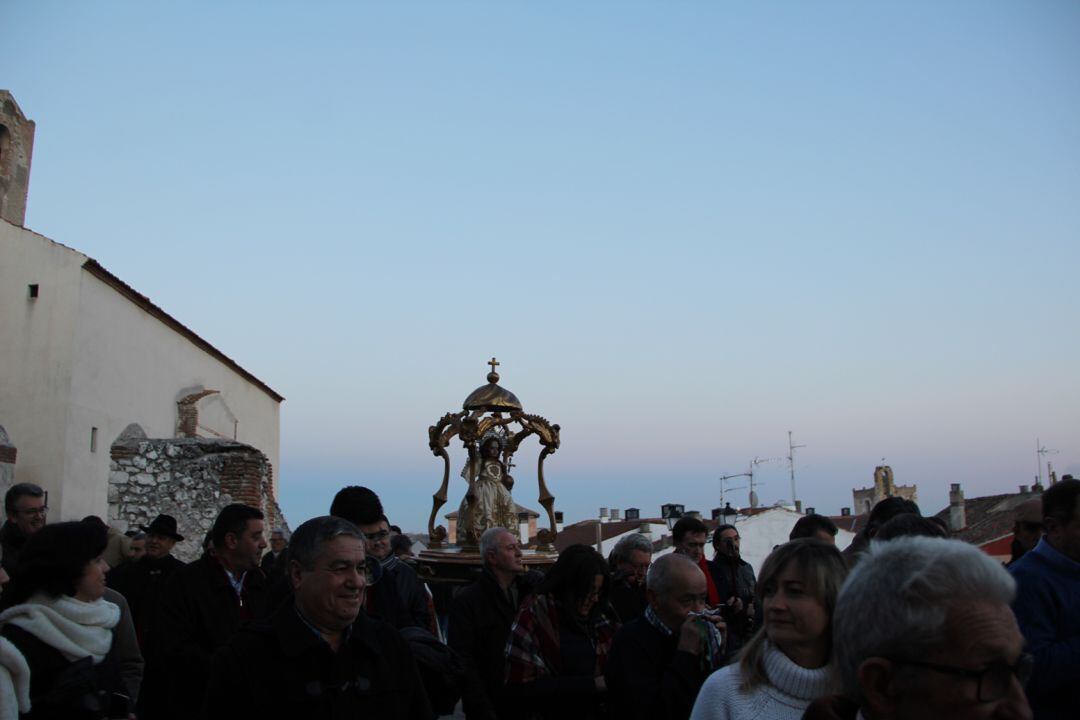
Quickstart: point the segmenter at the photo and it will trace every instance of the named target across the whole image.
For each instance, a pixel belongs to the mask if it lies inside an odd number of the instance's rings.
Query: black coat
[[[463,695],[463,708],[467,717],[485,719],[511,717],[510,707],[503,697],[504,676],[506,664],[505,651],[511,627],[522,602],[532,593],[541,578],[536,572],[516,577],[514,582],[517,592],[517,603],[513,604],[499,586],[493,574],[485,569],[479,578],[456,595],[450,609],[447,641],[449,646],[462,656],[468,665],[469,683]]]
[[[726,603],[730,597],[737,597],[743,602],[743,608],[737,615],[726,608],[723,618],[727,624],[728,636],[726,646],[727,653],[736,653],[752,635],[760,624],[762,608],[755,607],[755,617],[750,617],[748,610],[750,603],[754,602],[756,580],[752,566],[742,559],[732,561],[723,556],[718,556],[707,564],[722,603]]]
[[[628,582],[625,576],[621,576],[617,574],[612,581],[608,597],[609,605],[616,615],[621,623],[626,623],[643,615],[647,606],[645,587],[640,585],[634,585]]]
[[[326,720],[363,718],[428,720],[433,717],[412,656],[404,640],[390,625],[359,614],[349,636],[336,652],[300,618],[293,604],[284,604],[268,619],[241,629],[215,657],[203,715],[206,720],[236,720],[240,718]]]
[[[19,716],[24,720],[97,720],[116,716],[109,713],[110,708],[121,710],[125,707],[122,699],[127,693],[114,652],[116,644],[99,664],[93,665],[89,657],[71,662],[57,650],[22,628],[10,623],[5,625],[0,633],[20,650],[30,669],[30,687],[31,713]]]
[[[157,615],[165,585],[172,573],[185,565],[170,554],[162,558],[152,559],[145,556],[137,561],[125,563],[109,572],[106,577],[108,586],[122,594],[128,602],[143,654],[148,657],[153,655]]]
[[[146,663],[138,703],[138,715],[145,720],[154,720],[167,715],[168,685],[168,676],[165,672],[162,649],[160,612],[166,584],[173,573],[185,565],[170,554],[162,558],[153,559],[144,557],[137,561],[126,563],[109,572],[106,577],[109,586],[124,596],[130,608],[140,648]]]
[[[161,663],[168,679],[168,705],[172,717],[185,720],[197,716],[206,686],[212,657],[215,651],[227,644],[243,623],[262,618],[267,612],[265,605],[265,584],[261,569],[252,569],[246,573],[242,598],[238,598],[219,560],[205,553],[201,558],[173,572],[166,584],[160,615]]]
[[[611,716],[624,720],[687,720],[699,691],[710,670],[701,668],[699,657],[687,652],[677,650],[678,633],[667,636],[648,622],[646,618],[640,617],[622,626],[615,636],[605,672]]]
[[[0,564],[9,575],[13,575],[22,549],[28,538],[15,524],[9,520],[0,527],[0,548],[2,548],[2,558],[0,558]]]

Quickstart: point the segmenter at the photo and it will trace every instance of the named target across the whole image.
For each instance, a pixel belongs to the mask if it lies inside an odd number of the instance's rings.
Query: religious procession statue
[[[508,470],[513,467],[512,458],[526,438],[536,436],[541,446],[537,469],[539,503],[547,512],[550,527],[537,533],[537,550],[552,551],[555,534],[554,497],[546,486],[543,471],[544,459],[559,448],[559,426],[551,423],[541,416],[525,413],[521,403],[513,393],[498,385],[499,376],[494,368],[500,364],[492,357],[486,384],[473,391],[465,400],[462,411],[444,415],[437,424],[429,427],[429,447],[434,455],[444,458],[443,482],[433,497],[434,502],[428,525],[431,548],[443,548],[450,540],[444,527],[435,525],[438,511],[448,500],[450,461],[447,449],[454,436],[461,440],[468,455],[460,476],[467,482],[458,510],[455,544],[463,550],[476,551],[481,533],[492,527],[504,527],[513,530],[519,525],[513,495],[514,481]]]
[[[460,475],[468,482],[468,489],[460,504],[459,509],[456,540],[459,545],[468,545],[470,532],[481,534],[490,527],[516,528],[518,524],[514,501],[511,494],[514,481],[500,457],[506,450],[507,441],[504,427],[490,429],[477,443],[466,443],[469,458]]]

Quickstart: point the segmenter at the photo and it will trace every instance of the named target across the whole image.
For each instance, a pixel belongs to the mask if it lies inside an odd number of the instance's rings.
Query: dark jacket
[[[738,597],[743,603],[743,610],[736,614],[727,609],[723,615],[728,627],[727,652],[733,654],[751,637],[757,628],[762,608],[755,608],[756,614],[752,619],[747,611],[754,598],[756,580],[752,566],[742,559],[732,561],[723,556],[719,556],[707,564],[722,603],[726,603],[732,597]]]
[[[59,651],[18,626],[10,623],[5,625],[0,633],[20,650],[30,669],[30,685],[31,713],[19,716],[24,720],[97,720],[117,716],[109,713],[111,707],[123,709],[122,696],[126,695],[126,689],[118,668],[114,645],[101,663],[94,665],[89,657],[74,661],[67,660]]]
[[[643,615],[647,606],[645,586],[630,584],[625,574],[616,573],[612,580],[611,587],[608,597],[609,605],[618,617],[620,623],[626,623]]]
[[[110,654],[116,658],[117,668],[125,688],[124,693],[130,698],[130,706],[133,711],[143,683],[145,663],[138,644],[130,608],[122,594],[110,588],[106,588],[104,595],[105,600],[118,606],[120,610],[120,619],[112,631],[113,638]]]
[[[284,550],[276,555],[272,551],[268,552],[263,556],[260,567],[270,584],[274,583],[285,576],[286,562],[286,553]]]
[[[0,564],[8,574],[12,575],[17,565],[21,551],[28,538],[12,521],[6,521],[0,530],[0,548],[2,548],[2,558],[0,558]]]
[[[206,720],[235,720],[248,717],[269,720],[364,718],[430,720],[433,716],[409,650],[401,636],[389,625],[360,614],[337,653],[302,620],[292,604],[284,604],[268,619],[241,629],[215,657],[203,715]]]
[[[1030,653],[1034,656],[1035,666],[1026,690],[1035,717],[1039,719],[1075,718],[1080,704],[1080,575],[1080,564],[1054,548],[1044,537],[1034,549],[1027,553],[1008,569],[1017,583],[1017,594],[1012,608]]]
[[[506,662],[505,651],[510,630],[521,603],[531,594],[541,578],[538,573],[531,573],[515,578],[516,603],[503,593],[494,575],[486,568],[479,578],[456,595],[450,608],[447,643],[467,662],[470,683],[463,695],[463,708],[468,718],[490,719],[510,716],[510,709],[503,698],[503,687]]]
[[[161,663],[168,678],[168,706],[172,717],[186,719],[198,716],[207,682],[213,653],[227,643],[242,624],[261,618],[267,613],[264,604],[265,587],[263,575],[258,568],[246,572],[242,596],[238,598],[220,562],[208,553],[201,558],[173,572],[165,586],[160,619]]]
[[[711,670],[702,667],[699,657],[687,652],[677,650],[679,634],[665,635],[642,616],[622,626],[615,637],[605,673],[611,716],[626,720],[685,720],[689,717],[699,690]]]
[[[162,558],[154,559],[145,556],[137,561],[126,563],[109,572],[106,577],[107,585],[124,596],[130,608],[141,648],[146,657],[153,656],[155,623],[164,587],[170,575],[185,564],[170,554]]]
[[[369,590],[367,615],[389,623],[398,629],[410,626],[420,627],[435,633],[436,628],[431,611],[432,605],[427,591],[414,570],[402,561],[396,560],[384,567],[381,579]]]
[[[160,612],[165,585],[172,574],[177,570],[184,567],[184,563],[171,555],[154,559],[145,556],[137,561],[126,563],[109,572],[106,577],[108,585],[127,599],[140,649],[146,662],[141,687],[136,705],[139,717],[148,720],[154,720],[167,715],[168,677],[164,670],[162,654]]]

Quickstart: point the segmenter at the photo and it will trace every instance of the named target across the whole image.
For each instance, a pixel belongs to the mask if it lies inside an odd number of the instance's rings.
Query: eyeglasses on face
[[[48,511],[48,506],[43,506],[39,508],[34,508],[17,510],[18,513],[28,516],[32,517],[45,516]]]
[[[1015,675],[1022,686],[1026,685],[1032,674],[1034,662],[1033,655],[1022,653],[1015,664],[1010,665],[1002,661],[992,663],[980,670],[969,669],[899,658],[888,658],[894,663],[929,669],[940,673],[972,679],[977,682],[977,698],[979,702],[991,702],[1005,697],[1009,691],[1011,680]]]
[[[389,537],[390,533],[388,530],[379,530],[379,531],[365,534],[366,539],[373,542],[377,542],[385,539]]]

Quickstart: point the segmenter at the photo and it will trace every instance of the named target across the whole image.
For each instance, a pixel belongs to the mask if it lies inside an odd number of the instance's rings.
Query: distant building
[[[876,467],[874,473],[874,484],[872,488],[853,489],[854,511],[856,515],[868,513],[879,502],[884,498],[898,496],[917,503],[917,485],[899,486],[895,485],[892,468],[886,465]]]
[[[1010,559],[1016,508],[1022,504],[1041,495],[1042,487],[1037,485],[1032,488],[1020,484],[1018,493],[1004,493],[975,498],[965,498],[959,483],[951,485],[949,506],[938,512],[936,516],[948,524],[951,536],[974,545],[996,559],[1006,562]]]
[[[279,455],[279,411],[283,396],[87,255],[23,227],[35,123],[26,119],[9,92],[0,90],[0,426],[0,463],[8,467],[0,472],[1,492],[13,481],[39,483],[49,494],[50,520],[76,519],[92,514],[117,520],[122,516],[110,494],[110,471],[118,472],[110,452],[116,442],[136,443],[143,438],[186,438],[191,453],[203,437],[210,444],[237,441],[265,455],[270,466],[234,472],[258,492],[262,478],[276,490]],[[192,292],[198,292],[198,260],[185,264],[179,247],[175,256],[176,273],[191,275]],[[132,484],[153,487],[158,481],[145,474],[145,457],[133,467]],[[153,517],[154,507],[138,509],[138,517]],[[158,452],[148,446],[127,453]],[[198,491],[196,486],[182,491],[186,495]],[[216,510],[202,507],[200,515]],[[143,505],[155,504],[149,495]]]

